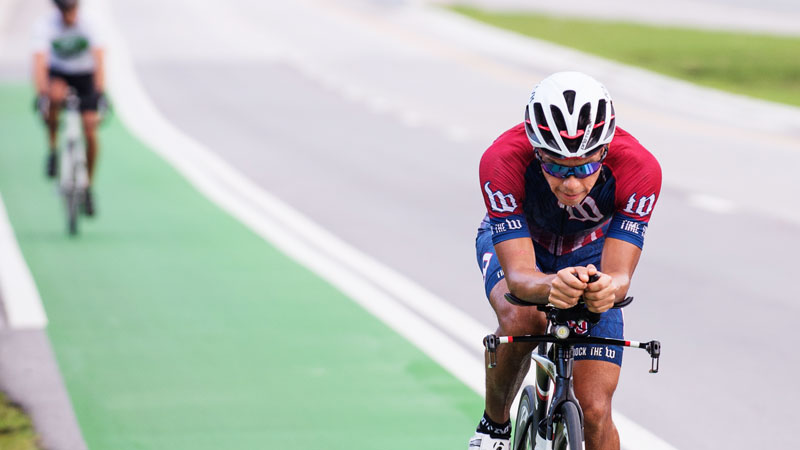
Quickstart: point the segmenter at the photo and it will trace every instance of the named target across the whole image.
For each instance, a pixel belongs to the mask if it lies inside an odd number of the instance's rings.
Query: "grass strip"
[[[643,25],[623,22],[597,21],[563,18],[525,12],[495,12],[464,6],[452,6],[452,10],[472,18],[531,37],[549,41],[607,58],[706,86],[768,100],[800,106],[800,37],[789,37],[743,33],[701,30],[676,27]]]
[[[37,444],[37,437],[30,419],[20,407],[11,401],[0,391],[0,449],[7,450],[37,450],[40,448]]]

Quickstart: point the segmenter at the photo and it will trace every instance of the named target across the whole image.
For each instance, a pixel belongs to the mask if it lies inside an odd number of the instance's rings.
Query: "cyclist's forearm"
[[[557,275],[552,274],[548,275],[534,270],[535,271],[511,271],[506,274],[506,282],[510,292],[515,296],[530,302],[546,304],[548,300],[553,281]]]
[[[48,83],[47,66],[47,58],[45,54],[41,53],[34,54],[33,69],[34,86],[38,94],[43,94],[47,92]]]
[[[105,92],[105,58],[103,49],[95,49],[93,53],[94,53],[95,63],[95,72],[94,76],[95,90],[98,92]]]
[[[630,286],[631,279],[629,274],[622,272],[615,273],[607,273],[612,277],[614,281],[618,286],[615,292],[615,302],[619,302],[623,300],[626,296]]]

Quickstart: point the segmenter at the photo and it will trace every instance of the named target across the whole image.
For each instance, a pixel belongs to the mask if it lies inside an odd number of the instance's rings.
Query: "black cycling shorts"
[[[80,100],[80,111],[98,111],[99,94],[95,89],[93,73],[81,74],[67,74],[51,68],[49,70],[49,77],[51,80],[56,78],[64,80],[69,86],[75,89]]]

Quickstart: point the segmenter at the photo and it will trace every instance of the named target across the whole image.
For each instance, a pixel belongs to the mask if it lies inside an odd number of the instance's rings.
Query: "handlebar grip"
[[[621,301],[614,304],[613,308],[618,309],[624,308],[632,303],[634,299],[634,297],[630,296],[626,297]]]
[[[519,298],[510,293],[506,293],[504,296],[507,301],[512,304],[519,306],[541,306],[541,304],[530,302]]]

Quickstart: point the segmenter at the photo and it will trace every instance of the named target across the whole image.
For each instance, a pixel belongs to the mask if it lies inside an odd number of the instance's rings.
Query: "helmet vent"
[[[567,108],[570,115],[572,115],[574,110],[574,103],[576,95],[576,92],[573,90],[567,90],[562,93],[566,102]]]
[[[598,108],[597,115],[595,121],[595,127],[603,125],[605,120],[606,108],[606,101],[602,98],[598,103]]]
[[[558,144],[551,130],[547,125],[547,120],[544,114],[544,111],[541,103],[534,103],[534,114],[535,124],[539,131],[547,146],[554,148],[558,148]]]
[[[613,102],[610,102],[610,111],[611,115],[609,119],[608,118],[609,122],[608,130],[605,137],[604,136],[604,140],[610,140],[612,137],[615,131],[615,110],[613,104]]]

